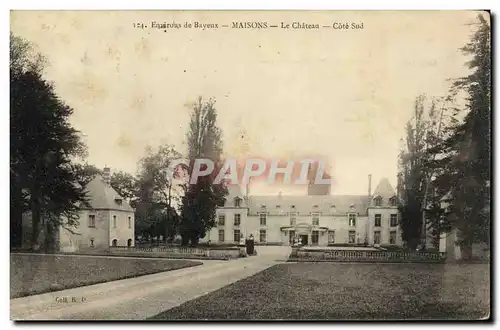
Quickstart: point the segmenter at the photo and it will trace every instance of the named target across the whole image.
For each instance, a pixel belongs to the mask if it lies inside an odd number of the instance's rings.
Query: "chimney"
[[[103,176],[102,174],[105,183],[109,185],[110,183],[110,168],[108,167],[104,167],[103,172]]]
[[[368,196],[371,197],[371,188],[372,174],[369,174],[368,177]]]

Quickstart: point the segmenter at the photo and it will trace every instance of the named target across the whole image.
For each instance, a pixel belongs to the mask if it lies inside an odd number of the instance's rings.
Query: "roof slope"
[[[299,214],[308,214],[311,212],[319,212],[323,214],[345,214],[349,212],[365,213],[369,204],[369,197],[361,195],[307,195],[303,196],[250,196],[249,201],[249,210],[250,214],[255,214],[261,211],[264,204],[267,211],[271,214],[281,214],[291,212],[298,212]]]
[[[110,185],[105,183],[104,179],[98,174],[91,182],[87,184],[86,189],[88,196],[90,205],[92,209],[109,209],[127,211],[133,212],[133,210],[129,203],[118,194]],[[121,204],[117,203],[114,199],[118,197],[122,199]]]
[[[394,196],[395,192],[388,179],[386,178],[382,178],[376,188],[373,197],[377,196],[381,196],[382,198],[387,199]]]

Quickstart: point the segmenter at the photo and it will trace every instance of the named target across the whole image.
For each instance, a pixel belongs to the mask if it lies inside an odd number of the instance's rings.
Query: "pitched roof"
[[[379,196],[385,199],[389,199],[391,197],[395,196],[395,192],[387,178],[382,178],[377,186],[373,195],[373,197]]]
[[[104,180],[102,176],[98,175],[91,181],[87,184],[86,188],[87,194],[88,192],[89,203],[92,209],[108,209],[128,211],[133,212],[133,210],[129,203],[124,199],[108,184]],[[118,198],[122,199],[121,204],[117,203],[115,199]]]
[[[228,193],[227,199],[228,198],[233,199],[236,197],[244,198],[245,194],[243,187],[239,185],[235,184],[229,184],[231,185],[227,185]]]
[[[264,204],[266,208],[266,212],[273,214],[281,214],[291,212],[298,212],[298,214],[308,214],[311,212],[319,212],[323,214],[345,214],[349,212],[362,213],[366,213],[369,202],[369,197],[361,195],[307,195],[303,196],[249,196],[249,210],[250,214],[255,214],[261,211]]]

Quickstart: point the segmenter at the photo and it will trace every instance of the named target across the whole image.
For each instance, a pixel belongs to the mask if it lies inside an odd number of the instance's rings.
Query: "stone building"
[[[98,175],[86,186],[90,207],[82,207],[79,213],[79,225],[76,227],[71,227],[67,230],[63,224],[57,231],[56,241],[60,252],[74,252],[79,250],[92,249],[106,249],[112,246],[134,246],[135,242],[134,237],[134,212],[129,203],[116,192],[110,185],[110,169],[105,167],[103,176]],[[31,215],[26,213],[23,217],[23,247],[26,248],[30,247],[31,230]],[[39,237],[39,242],[43,242],[44,236],[43,227]]]
[[[368,193],[364,195],[329,195],[329,187],[320,190],[308,188],[309,194],[304,196],[254,196],[246,193],[238,186],[231,186],[225,204],[217,209],[217,225],[209,231],[203,241],[209,241],[214,244],[234,243],[239,242],[241,237],[253,236],[257,244],[268,244],[291,245],[299,238],[304,245],[323,246],[336,244],[385,245],[402,245],[400,229],[398,225],[397,197],[387,178],[382,179],[372,195],[370,175]],[[324,191],[323,196],[317,191]]]

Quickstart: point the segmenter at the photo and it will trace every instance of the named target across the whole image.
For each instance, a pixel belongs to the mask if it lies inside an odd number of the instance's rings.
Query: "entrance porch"
[[[293,245],[300,242],[304,246],[328,246],[328,235],[327,235],[329,228],[317,226],[305,223],[298,223],[300,224],[289,226],[279,228],[283,234],[283,243],[289,245]]]

